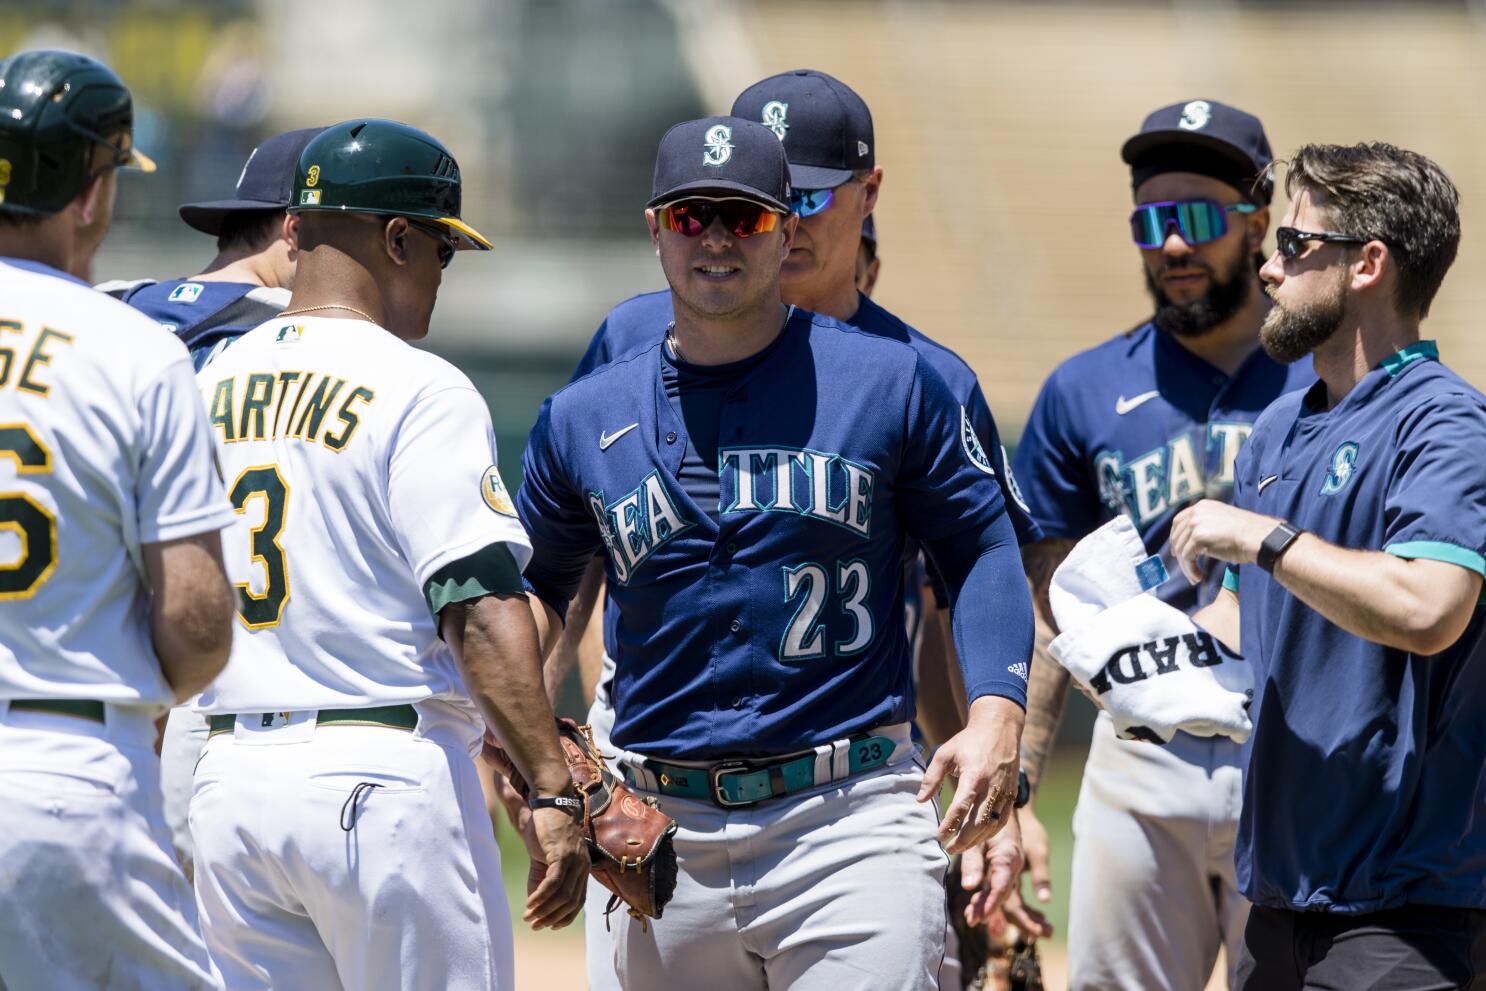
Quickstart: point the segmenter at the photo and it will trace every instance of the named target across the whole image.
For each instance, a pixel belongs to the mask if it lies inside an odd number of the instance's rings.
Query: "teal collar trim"
[[[1380,366],[1386,370],[1390,378],[1395,378],[1409,365],[1420,360],[1438,360],[1439,354],[1437,343],[1433,340],[1422,340],[1407,346],[1382,361]]]

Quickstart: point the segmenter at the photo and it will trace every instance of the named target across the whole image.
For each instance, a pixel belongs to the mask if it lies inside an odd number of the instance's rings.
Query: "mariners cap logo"
[[[765,104],[762,109],[761,116],[762,123],[772,131],[781,142],[785,140],[787,131],[789,126],[786,121],[788,104],[776,99]]]
[[[965,408],[962,404],[960,408],[960,431],[962,447],[969,461],[977,468],[988,475],[995,477],[996,472],[985,452],[983,447],[968,419]]]
[[[1344,488],[1353,476],[1359,451],[1358,443],[1348,441],[1342,444],[1334,453],[1329,464],[1326,478],[1321,489],[1321,495],[1333,494]]]
[[[482,498],[491,510],[503,516],[515,517],[517,513],[496,465],[491,465],[483,474],[480,485]]]
[[[704,137],[706,148],[703,158],[703,165],[716,167],[721,166],[730,160],[733,148],[731,141],[732,131],[730,126],[722,124],[717,124],[708,129]]]
[[[1182,130],[1195,131],[1203,128],[1211,121],[1211,107],[1207,101],[1198,100],[1189,102],[1183,107],[1178,126]]]

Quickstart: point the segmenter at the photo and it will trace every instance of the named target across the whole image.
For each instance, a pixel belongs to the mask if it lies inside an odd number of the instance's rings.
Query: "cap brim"
[[[1231,143],[1205,134],[1173,128],[1166,130],[1140,133],[1127,140],[1120,151],[1125,164],[1134,165],[1154,150],[1165,147],[1194,147],[1219,153],[1241,167],[1252,172],[1262,171],[1244,151]]]
[[[181,218],[187,225],[200,232],[215,236],[220,235],[223,223],[229,214],[238,212],[281,211],[286,209],[287,205],[268,201],[248,200],[225,200],[186,204],[179,207],[178,212]]]
[[[157,165],[152,159],[136,148],[130,149],[130,158],[125,164],[146,173],[154,173],[157,169]]]
[[[833,189],[849,181],[855,173],[851,170],[790,163],[789,168],[792,185],[797,189]]]
[[[686,196],[711,192],[720,192],[757,202],[772,210],[787,214],[793,209],[787,204],[744,184],[727,180],[700,180],[678,186],[659,196],[654,197],[646,204],[647,208],[654,208],[680,199]]]
[[[450,228],[461,237],[461,250],[492,250],[492,243],[472,227],[457,218],[451,217],[429,218]]]

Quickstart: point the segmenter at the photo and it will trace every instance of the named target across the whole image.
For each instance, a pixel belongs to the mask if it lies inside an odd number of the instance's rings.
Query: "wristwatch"
[[[1014,800],[1014,808],[1020,809],[1026,806],[1030,800],[1031,794],[1031,789],[1029,779],[1025,769],[1019,769],[1017,794]]]
[[[580,798],[564,795],[548,797],[544,796],[531,798],[528,802],[528,807],[533,810],[537,810],[545,808],[557,808],[567,813],[581,822],[584,815],[584,803]]]
[[[1287,521],[1282,520],[1264,539],[1256,555],[1256,563],[1264,572],[1271,573],[1280,556],[1289,548],[1302,532]]]

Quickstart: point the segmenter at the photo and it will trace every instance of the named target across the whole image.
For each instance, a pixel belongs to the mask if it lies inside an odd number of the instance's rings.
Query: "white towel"
[[[1182,613],[1147,592],[1167,578],[1159,558],[1149,557],[1132,523],[1123,514],[1079,542],[1053,576],[1049,598],[1062,634],[1051,643],[1050,653],[1111,716],[1120,737],[1167,743],[1178,729],[1199,736],[1227,736],[1241,744],[1253,729],[1247,712],[1253,693],[1253,669]]]

